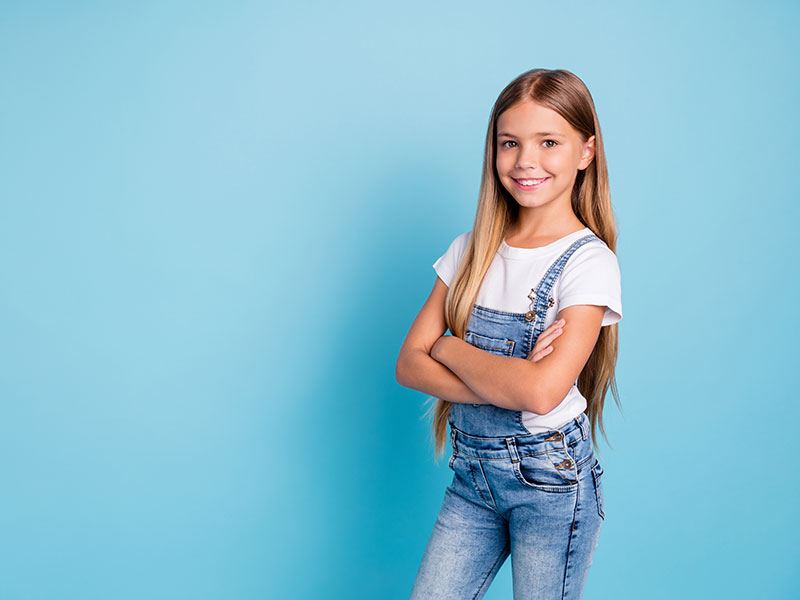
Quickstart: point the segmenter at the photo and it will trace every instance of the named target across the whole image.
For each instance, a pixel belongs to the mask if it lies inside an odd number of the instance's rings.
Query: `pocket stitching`
[[[494,353],[496,352],[505,355],[509,356],[513,355],[515,344],[515,340],[504,338],[496,338],[484,335],[471,331],[467,331],[465,334],[465,341],[466,341],[475,347]],[[475,338],[480,338],[497,342],[503,346],[501,347],[497,347],[489,346],[475,342]]]
[[[512,464],[512,470],[519,481],[526,486],[539,490],[550,492],[554,492],[565,493],[574,491],[577,489],[579,482],[570,483],[566,483],[562,485],[552,485],[535,483],[527,480],[522,474],[520,466],[522,461],[518,461],[513,463]],[[559,476],[563,477],[559,472]]]
[[[473,483],[474,488],[483,501],[487,506],[491,506],[485,497],[478,484],[473,466],[472,461],[469,461],[468,464]]]
[[[563,464],[564,460],[569,460],[572,465],[565,470],[571,474],[575,472],[575,479],[567,479],[564,474],[563,471],[558,469],[556,464],[553,460],[552,456],[553,450],[547,450],[547,457],[550,461],[554,469],[563,480],[568,484],[574,484],[578,483],[579,474],[578,471],[578,466],[574,458],[573,453],[565,449],[559,449],[558,451],[564,450],[563,454],[567,455],[567,459],[562,459],[559,464]]]
[[[602,467],[600,466],[599,461],[596,460],[592,467],[593,480],[595,489],[597,508],[599,516],[604,520],[605,516],[604,511],[604,498],[601,489],[601,483],[600,479],[603,473]],[[599,466],[599,473],[595,468]]]

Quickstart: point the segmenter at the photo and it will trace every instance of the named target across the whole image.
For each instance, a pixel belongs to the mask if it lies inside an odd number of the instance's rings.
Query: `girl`
[[[617,353],[617,322],[622,318],[619,268],[615,252],[616,237],[602,137],[592,98],[584,83],[570,71],[535,69],[518,76],[497,97],[489,122],[477,211],[472,230],[457,236],[433,266],[438,276],[432,291],[404,339],[395,374],[400,384],[437,397],[433,425],[436,457],[443,453],[448,422],[452,452],[448,466],[455,471],[425,550],[411,594],[411,599],[473,599],[482,597],[506,558],[511,555],[514,599],[580,599],[604,515],[603,470],[594,453],[595,429],[610,385],[618,403],[614,371]]]

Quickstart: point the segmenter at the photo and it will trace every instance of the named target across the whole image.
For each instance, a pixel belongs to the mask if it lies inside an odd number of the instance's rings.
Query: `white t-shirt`
[[[547,311],[544,328],[556,321],[559,310],[574,305],[585,304],[606,306],[602,326],[614,324],[622,318],[620,271],[616,254],[604,243],[593,241],[580,246],[570,257],[551,291],[556,304]],[[528,312],[531,301],[528,297],[532,288],[537,286],[551,264],[576,240],[593,232],[588,228],[584,228],[542,247],[534,248],[517,248],[502,242],[488,270],[475,303],[486,308],[517,313]],[[544,415],[522,410],[522,420],[528,430],[535,433],[559,427],[586,410],[587,402],[575,383],[560,404]],[[439,277],[449,286],[469,240],[471,230],[456,237],[442,256],[432,265]]]

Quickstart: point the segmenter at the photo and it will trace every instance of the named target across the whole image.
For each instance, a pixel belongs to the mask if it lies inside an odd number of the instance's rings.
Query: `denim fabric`
[[[580,599],[604,516],[602,469],[593,450],[588,416],[582,413],[552,431],[531,434],[522,423],[521,412],[492,406],[455,403],[449,417],[452,450],[448,466],[455,471],[422,557],[410,600],[469,599],[481,598],[505,560],[511,555],[514,599]],[[477,347],[499,355],[527,357],[544,328],[546,312],[552,304],[550,292],[570,255],[583,244],[600,238],[591,234],[574,242],[549,268],[537,287],[533,310],[528,313],[511,313],[475,306],[464,339]]]

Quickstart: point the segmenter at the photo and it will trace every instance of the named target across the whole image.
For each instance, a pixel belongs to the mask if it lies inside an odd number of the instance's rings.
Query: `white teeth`
[[[534,185],[540,183],[546,179],[548,178],[541,178],[543,179],[516,180],[522,185]]]

